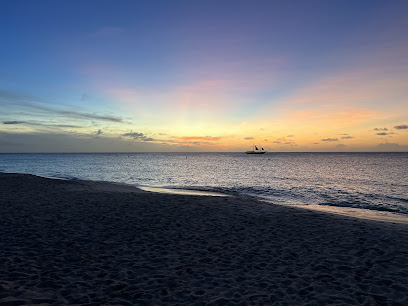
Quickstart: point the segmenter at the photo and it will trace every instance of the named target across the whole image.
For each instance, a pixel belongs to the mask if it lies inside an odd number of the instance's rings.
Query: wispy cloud
[[[30,124],[33,125],[38,125],[50,127],[68,128],[81,128],[84,126],[77,125],[61,124],[44,124],[36,123],[38,124],[32,123]]]
[[[120,123],[124,122],[123,118],[115,116],[105,115],[101,115],[93,113],[84,113],[75,111],[59,110],[47,108],[48,109],[46,109],[42,107],[40,108],[48,111],[52,113],[79,118],[90,119],[108,121],[113,122]]]
[[[8,105],[12,105],[14,108],[17,104],[21,109],[29,111],[33,116],[35,111],[40,112],[39,116],[40,115],[44,116],[44,113],[52,115],[56,115],[81,119],[86,119],[107,121],[111,122],[120,123],[124,122],[123,118],[117,116],[109,115],[103,115],[95,113],[89,113],[80,111],[59,109],[54,107],[45,106],[44,104],[51,104],[50,102],[31,96],[24,94],[0,90],[0,101]]]
[[[279,138],[272,142],[272,143],[279,144],[290,144],[292,143],[285,138],[283,137],[281,138]]]
[[[4,121],[3,124],[8,125],[15,125],[17,124],[35,126],[39,126],[55,128],[55,127],[60,128],[79,128],[83,127],[79,125],[59,124],[50,123],[42,122],[22,121],[21,121]]]
[[[39,132],[9,133],[0,131],[0,152],[63,152],[95,152],[95,148],[102,148],[101,152],[129,152],[142,151],[146,152],[159,151],[174,151],[173,147],[163,145],[147,141],[128,141],[115,137],[100,137],[87,133],[86,134],[50,132],[49,133]]]
[[[3,124],[7,125],[22,124],[26,122],[22,121],[4,121]]]
[[[156,140],[150,137],[147,137],[144,133],[134,132],[130,131],[130,132],[122,134],[121,136],[128,137],[130,137],[136,140],[149,141],[154,141]]]
[[[392,132],[378,132],[380,133],[376,133],[376,135],[382,136],[396,134]]]
[[[343,136],[340,138],[344,140],[347,139],[352,139],[356,137],[351,136]]]
[[[408,125],[396,125],[398,126],[394,126],[394,128],[400,130],[404,129],[408,129]]]
[[[324,138],[326,139],[321,139],[321,141],[328,142],[335,142],[339,141],[338,138]]]
[[[244,140],[253,140],[255,138],[251,137],[245,137]]]
[[[287,138],[281,137],[283,138],[279,138],[272,142],[272,143],[280,145],[286,145],[293,146],[297,146],[297,144],[293,141],[285,139]],[[287,135],[289,136],[285,136],[288,137],[292,137],[295,135]]]
[[[374,131],[388,131],[388,128],[374,128]]]

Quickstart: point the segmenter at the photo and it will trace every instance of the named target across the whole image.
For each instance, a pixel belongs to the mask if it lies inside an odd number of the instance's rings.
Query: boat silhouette
[[[253,150],[251,151],[247,151],[244,153],[249,154],[262,154],[266,153],[266,152],[262,146],[260,151],[257,146],[253,145]]]

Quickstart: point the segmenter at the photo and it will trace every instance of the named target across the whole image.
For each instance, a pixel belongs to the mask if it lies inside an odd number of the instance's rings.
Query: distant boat
[[[262,154],[266,153],[266,152],[262,147],[260,151],[257,147],[258,146],[253,145],[253,150],[251,151],[246,151],[246,154]]]

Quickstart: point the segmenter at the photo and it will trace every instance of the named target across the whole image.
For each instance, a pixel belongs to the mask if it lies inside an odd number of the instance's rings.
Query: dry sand
[[[177,195],[145,192],[135,188],[102,183],[55,180],[20,174],[0,174],[0,305],[41,304],[114,304],[159,305],[168,304],[203,305],[207,304],[276,305],[408,305],[408,225],[357,219],[277,205],[270,205],[242,198]]]

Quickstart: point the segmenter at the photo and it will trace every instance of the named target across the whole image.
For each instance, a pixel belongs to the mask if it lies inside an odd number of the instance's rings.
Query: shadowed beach
[[[366,220],[277,205],[273,205],[237,197],[219,197],[152,193],[132,187],[97,182],[48,179],[31,175],[1,173],[0,179],[0,305],[49,304],[81,304],[144,305],[173,304],[256,305],[263,304],[286,305],[408,305],[408,225]]]

